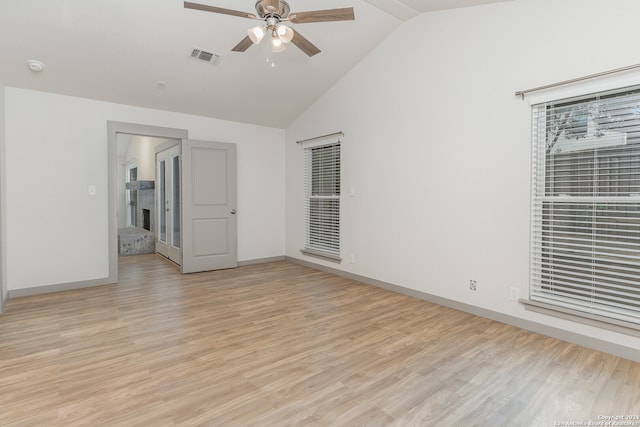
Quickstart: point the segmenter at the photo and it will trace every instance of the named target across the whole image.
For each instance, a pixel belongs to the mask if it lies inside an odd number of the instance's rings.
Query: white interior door
[[[156,251],[179,265],[182,263],[181,220],[181,168],[180,145],[176,145],[156,153],[156,210],[157,214],[156,227]]]
[[[236,183],[236,144],[189,140],[182,140],[182,195],[183,199],[182,210],[182,272],[187,273],[237,267],[237,223],[236,210],[237,206]]]

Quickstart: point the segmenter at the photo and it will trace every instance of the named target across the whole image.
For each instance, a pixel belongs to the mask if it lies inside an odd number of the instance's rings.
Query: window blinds
[[[330,144],[305,148],[305,216],[306,220],[305,249],[320,252],[338,258],[340,254],[340,142]]]
[[[633,323],[640,324],[640,86],[533,106],[533,153],[531,299],[562,307]]]

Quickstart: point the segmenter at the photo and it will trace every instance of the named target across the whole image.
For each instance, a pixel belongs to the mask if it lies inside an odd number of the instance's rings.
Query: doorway
[[[119,133],[117,137],[118,151],[118,250],[119,256],[131,256],[156,253],[158,249],[156,243],[160,237],[159,232],[164,230],[156,226],[158,209],[157,196],[159,182],[157,178],[156,167],[156,154],[158,147],[172,146],[177,157],[180,140]],[[171,230],[169,237],[179,234],[180,225],[179,218],[179,199],[176,198],[177,218],[169,217]],[[178,175],[173,174],[169,176],[169,191],[179,187],[179,170],[175,170]],[[179,249],[179,244],[171,246],[171,254],[163,252],[161,253],[179,265],[181,259],[172,252]],[[172,207],[163,205],[162,210]],[[176,187],[172,187],[171,181],[176,183]],[[179,163],[173,162],[178,169]]]
[[[169,201],[170,216],[165,218],[165,231],[170,257],[171,249],[182,250],[181,254],[176,253],[174,258],[179,259],[182,273],[187,273],[237,267],[237,210],[236,144],[189,140],[186,130],[108,121],[109,225],[109,270],[108,283],[118,283],[118,207],[117,140],[119,134],[125,134],[177,140],[177,155],[167,153],[164,175],[165,197],[163,201],[165,212]],[[157,221],[161,221],[157,214],[150,217]],[[170,192],[175,185],[175,192]],[[172,222],[179,227],[172,227]],[[135,173],[140,174],[139,168]]]
[[[107,121],[108,175],[109,190],[108,200],[109,222],[109,271],[107,283],[118,283],[118,260],[119,256],[118,233],[118,228],[125,222],[126,212],[119,200],[124,200],[124,188],[123,181],[124,173],[122,163],[118,163],[118,135],[134,135],[140,137],[149,137],[175,140],[179,141],[188,137],[188,132],[184,129],[169,128],[136,124],[123,122]],[[155,166],[154,153],[151,153],[152,162]],[[136,172],[139,177],[139,168]]]

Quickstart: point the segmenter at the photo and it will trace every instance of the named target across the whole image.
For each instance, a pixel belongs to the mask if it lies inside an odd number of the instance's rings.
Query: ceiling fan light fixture
[[[292,40],[294,35],[294,31],[289,27],[284,25],[279,25],[276,31],[278,36],[282,42],[287,43],[288,43]]]
[[[250,28],[248,31],[248,35],[251,41],[256,45],[260,43],[260,42],[263,38],[266,32],[264,27],[260,26],[255,26],[257,27]]]
[[[354,7],[347,7],[290,13],[290,7],[286,0],[256,0],[255,7],[257,15],[251,13],[185,1],[183,6],[186,8],[263,21],[263,25],[249,30],[244,38],[231,49],[235,52],[245,52],[251,45],[259,43],[270,32],[272,39],[276,37],[278,41],[272,41],[272,52],[281,52],[286,48],[282,45],[291,42],[308,56],[312,57],[322,51],[298,32],[286,26],[281,26],[281,22],[296,24],[346,21],[355,20]]]
[[[286,50],[286,47],[282,40],[276,35],[274,34],[273,38],[272,36],[272,40],[271,51],[274,53],[278,53],[283,51]]]

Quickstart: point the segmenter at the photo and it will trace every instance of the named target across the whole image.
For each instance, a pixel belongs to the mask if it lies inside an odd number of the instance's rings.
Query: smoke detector
[[[213,65],[217,65],[222,57],[222,55],[196,47],[193,47],[188,56],[191,59],[208,63]]]
[[[41,61],[35,60],[30,60],[26,62],[29,68],[29,69],[35,72],[39,72],[43,71],[45,67],[43,63]]]

